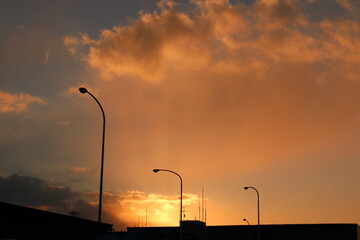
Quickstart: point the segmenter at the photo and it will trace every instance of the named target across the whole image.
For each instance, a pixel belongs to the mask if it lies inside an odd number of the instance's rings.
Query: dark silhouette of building
[[[260,231],[261,233],[261,240],[360,240],[360,232],[359,225],[355,224],[287,224],[285,225],[261,225]],[[205,223],[198,221],[182,221],[183,233],[183,240],[257,240],[258,236],[258,232],[257,225],[244,225],[222,226],[205,226]],[[116,232],[106,234],[103,240],[162,240],[179,239],[179,227],[129,227],[126,232]]]
[[[0,202],[0,239],[6,239],[6,238],[26,240],[30,239],[43,240],[94,240],[101,236],[112,229],[112,225],[84,219],[77,217],[69,216],[31,208]]]
[[[262,240],[359,240],[359,226],[356,224],[287,224],[283,225],[260,225],[260,235]],[[207,236],[209,240],[234,239],[246,239],[257,240],[257,225],[241,226],[208,226],[206,229]]]

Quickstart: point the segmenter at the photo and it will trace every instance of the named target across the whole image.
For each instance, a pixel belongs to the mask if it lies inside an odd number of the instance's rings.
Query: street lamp
[[[247,186],[243,188],[246,190],[250,188],[255,190],[257,194],[257,199],[258,215],[258,240],[260,240],[260,217],[259,202],[259,194],[258,190],[254,187],[250,186]]]
[[[248,228],[248,230],[249,240],[251,239],[251,233],[250,228]],[[243,221],[246,221],[248,225],[249,226],[250,225],[247,219],[243,219]]]
[[[165,169],[153,169],[153,172],[156,173],[160,171],[164,171],[172,173],[178,176],[180,180],[180,239],[182,239],[182,226],[181,228],[182,222],[182,183],[183,185],[181,176],[177,173],[173,171]]]
[[[92,97],[93,97],[99,106],[101,110],[103,117],[103,129],[102,148],[102,152],[101,163],[100,182],[99,201],[98,218],[98,222],[101,222],[101,218],[102,200],[102,194],[103,178],[103,174],[104,156],[104,151],[105,133],[105,114],[103,109],[101,105],[94,95],[93,95],[85,88],[82,87],[78,90],[83,94],[87,93]]]

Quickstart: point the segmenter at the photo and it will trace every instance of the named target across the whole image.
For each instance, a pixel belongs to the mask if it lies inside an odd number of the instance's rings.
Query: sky
[[[353,0],[199,0],[181,1],[159,0],[106,1],[2,0],[0,6],[0,201],[66,214],[76,210],[82,218],[97,220],[102,131],[102,115],[97,103],[87,94],[80,94],[78,87],[85,87],[100,101],[106,116],[106,129],[104,163],[103,221],[114,225],[115,230],[124,230],[128,226],[178,226],[180,183],[176,175],[166,172],[153,173],[154,168],[168,169],[180,174],[183,180],[184,220],[205,220],[205,202],[207,225],[242,225],[244,217],[252,224],[257,224],[256,192],[251,189],[244,190],[244,186],[253,186],[260,192],[260,224],[347,223],[360,223],[360,17],[360,2]]]

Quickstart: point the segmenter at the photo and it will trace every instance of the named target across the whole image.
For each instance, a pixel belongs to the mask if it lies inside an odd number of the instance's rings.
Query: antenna
[[[199,208],[198,206],[199,212],[199,221],[201,221],[200,208],[200,193],[198,196],[198,200]]]
[[[204,221],[204,189],[202,186],[202,221]]]
[[[206,225],[207,213],[206,200],[207,200],[205,195],[205,223]]]

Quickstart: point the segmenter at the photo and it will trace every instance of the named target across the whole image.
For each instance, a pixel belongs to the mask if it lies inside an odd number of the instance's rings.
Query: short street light
[[[258,240],[260,240],[260,220],[259,205],[259,194],[258,190],[254,187],[250,186],[247,186],[243,188],[246,190],[250,188],[255,190],[257,194],[257,199],[258,215]]]
[[[156,173],[160,171],[164,171],[172,173],[178,176],[180,180],[180,228],[179,226],[180,230],[180,239],[182,239],[182,226],[181,228],[182,222],[182,185],[183,185],[181,176],[177,173],[173,171],[165,169],[153,169],[153,172]]]
[[[247,222],[248,225],[250,225],[247,219],[243,219],[243,221]]]

